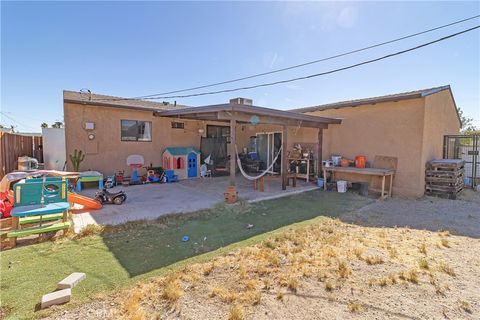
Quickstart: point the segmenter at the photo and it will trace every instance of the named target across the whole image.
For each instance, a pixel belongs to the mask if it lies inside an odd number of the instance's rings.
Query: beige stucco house
[[[333,125],[324,131],[323,157],[327,158],[334,154],[341,155],[351,159],[358,155],[363,155],[367,157],[367,161],[372,162],[376,155],[398,157],[398,165],[393,184],[393,193],[397,195],[413,197],[423,196],[425,185],[425,165],[427,161],[443,157],[443,136],[451,134],[459,134],[461,123],[450,86],[432,88],[378,97],[348,101],[297,109],[293,111],[314,115],[340,117],[343,122],[339,125]],[[359,176],[354,177],[343,174],[346,179],[362,180]]]
[[[241,110],[244,118],[232,127],[207,113],[203,117],[191,112],[192,108],[174,104],[137,100],[131,100],[94,94],[64,91],[64,114],[66,134],[66,154],[72,154],[74,149],[84,150],[87,156],[81,166],[81,170],[96,170],[108,175],[118,170],[129,170],[125,159],[132,154],[142,154],[147,165],[162,166],[162,152],[168,147],[188,147],[201,148],[202,139],[219,132],[231,136],[229,128],[235,128],[236,144],[239,150],[248,147],[252,136],[256,136],[272,143],[270,150],[279,149],[276,140],[285,138],[285,148],[289,150],[297,143],[308,146],[314,154],[318,173],[318,163],[336,154],[351,158],[363,154],[370,163],[375,155],[398,157],[398,166],[394,181],[393,195],[417,197],[424,194],[424,163],[432,158],[442,158],[443,135],[458,133],[461,126],[450,86],[429,89],[392,95],[297,109],[289,112],[255,107],[251,111],[243,105]],[[256,124],[248,119],[254,119],[256,110],[268,113],[260,114],[261,124]],[[228,111],[218,109],[219,106],[209,106],[211,110],[217,110],[217,116]],[[359,176],[346,178],[362,180]],[[178,110],[187,110],[184,114]]]

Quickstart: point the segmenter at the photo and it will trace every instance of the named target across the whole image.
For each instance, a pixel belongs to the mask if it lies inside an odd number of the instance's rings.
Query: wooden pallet
[[[426,163],[425,180],[425,194],[428,195],[451,199],[456,199],[458,194],[464,189],[464,167],[465,163],[463,160],[453,159],[443,159],[441,160],[433,160]]]

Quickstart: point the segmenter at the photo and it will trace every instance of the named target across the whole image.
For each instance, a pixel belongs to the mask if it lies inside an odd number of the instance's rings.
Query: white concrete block
[[[71,297],[71,289],[69,288],[70,289],[65,289],[57,291],[44,295],[41,300],[41,309],[42,309],[55,305],[66,303],[70,301]]]
[[[61,281],[59,282],[57,288],[60,289],[72,288],[76,286],[78,283],[86,278],[86,274],[84,273],[75,272],[73,273]]]

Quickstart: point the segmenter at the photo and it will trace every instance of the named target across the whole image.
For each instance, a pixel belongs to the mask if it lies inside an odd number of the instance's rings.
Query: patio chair
[[[202,164],[200,167],[200,175],[202,178],[209,177],[211,178],[212,177],[212,173],[211,170],[208,169],[206,164]]]

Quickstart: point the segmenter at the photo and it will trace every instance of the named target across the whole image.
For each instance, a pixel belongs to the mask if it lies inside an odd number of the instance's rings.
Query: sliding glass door
[[[271,165],[278,153],[281,147],[282,143],[282,133],[278,132],[270,132],[268,133],[257,133],[257,151],[259,158],[264,164],[263,170],[267,169]],[[281,173],[281,153],[277,158],[274,165],[270,170],[271,173]]]

